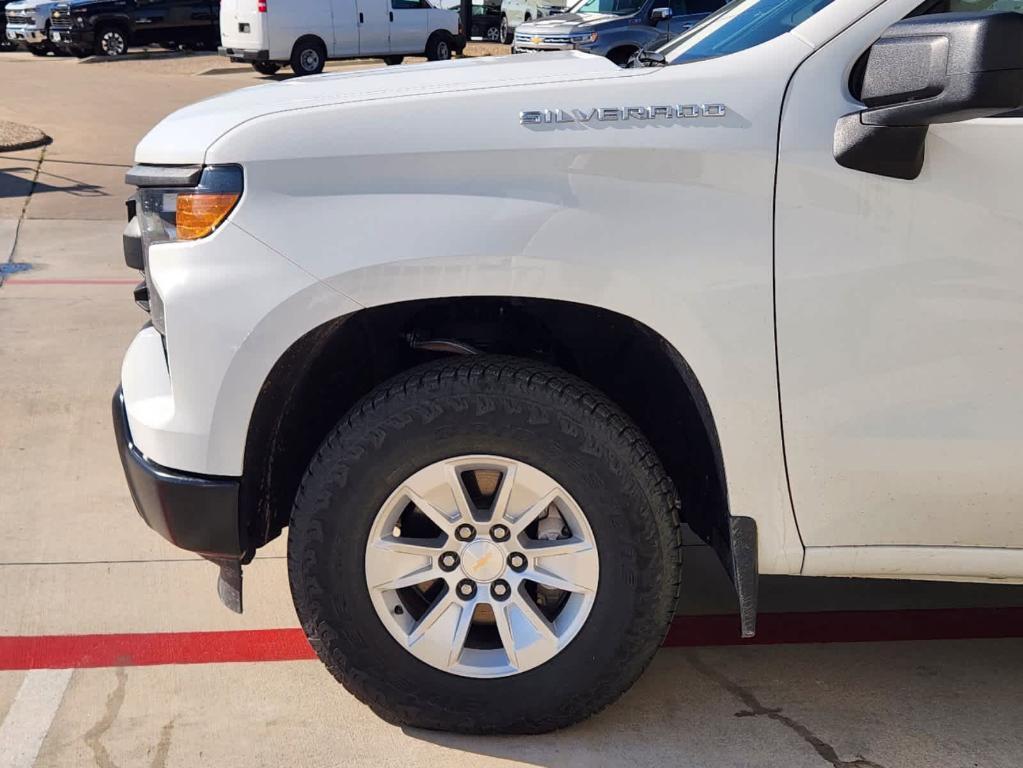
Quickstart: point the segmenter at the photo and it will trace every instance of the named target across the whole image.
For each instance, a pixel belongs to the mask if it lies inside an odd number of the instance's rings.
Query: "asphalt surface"
[[[1007,608],[983,615],[987,626],[1023,603],[1023,588],[787,578],[764,579],[761,608],[768,613],[801,611],[870,618],[864,632],[827,634],[828,643],[664,648],[636,687],[617,704],[584,724],[542,737],[474,738],[393,728],[383,723],[336,684],[315,660],[140,666],[134,656],[73,669],[17,669],[4,639],[25,638],[42,648],[59,641],[103,645],[97,635],[295,628],[280,539],[246,569],[246,614],[232,615],[216,600],[214,567],[175,548],[147,530],[132,508],[113,446],[109,407],[123,351],[145,318],[130,297],[137,275],[124,267],[119,245],[128,188],[122,183],[136,143],[155,122],[180,105],[263,80],[250,70],[210,57],[162,57],[89,66],[70,61],[0,53],[0,118],[36,126],[54,141],[37,150],[0,153],[0,263],[26,265],[0,286],[0,614],[0,768],[32,766],[463,766],[603,766],[954,767],[1017,768],[1023,761],[1023,640],[1014,638],[861,642],[895,622],[913,629],[917,610],[986,606]],[[735,611],[727,580],[709,550],[690,540],[678,627],[697,626],[703,617]],[[963,613],[957,637],[985,634],[977,614]]]

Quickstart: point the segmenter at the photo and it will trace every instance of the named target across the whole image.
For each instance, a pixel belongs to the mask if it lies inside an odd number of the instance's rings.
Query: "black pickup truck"
[[[169,47],[183,45],[213,50],[220,42],[219,17],[219,0],[72,0],[60,4],[52,11],[50,27],[51,42],[60,49],[78,56],[91,55],[119,56],[127,52],[129,46],[159,44]]]

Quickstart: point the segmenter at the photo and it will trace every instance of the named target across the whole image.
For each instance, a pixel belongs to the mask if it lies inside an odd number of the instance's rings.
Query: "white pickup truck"
[[[127,262],[145,274],[134,296],[151,317],[127,351],[114,404],[115,428],[129,486],[144,520],[168,539],[221,565],[220,597],[240,611],[242,566],[286,527],[292,592],[301,624],[329,671],[392,723],[468,732],[540,732],[576,722],[613,702],[644,671],[672,619],[681,577],[680,520],[716,549],[736,586],[743,635],[753,634],[760,573],[1023,583],[1023,205],[1023,118],[1023,15],[1008,12],[948,13],[948,3],[913,0],[737,0],[628,70],[579,52],[444,62],[270,84],[203,101],[167,117],[142,140],[128,181],[139,188],[124,241]]]

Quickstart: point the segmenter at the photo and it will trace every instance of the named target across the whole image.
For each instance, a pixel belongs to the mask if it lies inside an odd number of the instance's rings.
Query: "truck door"
[[[134,32],[131,38],[132,44],[143,44],[165,40],[166,29],[170,23],[170,0],[136,0],[131,12],[134,22]]]
[[[834,158],[835,127],[839,117],[864,109],[855,97],[854,64],[886,28],[912,12],[920,0],[887,0],[812,54],[794,74],[783,106],[777,181],[775,258],[779,382],[787,466],[796,517],[806,549],[805,573],[858,572],[954,575],[974,567],[984,575],[1010,575],[984,563],[1014,563],[1007,568],[1023,576],[1023,559],[1005,551],[1023,547],[1023,212],[1018,188],[1023,172],[1023,117],[997,117],[930,126],[920,177],[909,181],[841,167]],[[965,1],[933,10],[1011,9],[1019,0]]]
[[[333,50],[331,56],[336,57],[357,56],[359,52],[359,38],[360,32],[359,11],[355,0],[331,0],[331,5],[333,20]]]
[[[429,10],[431,6],[424,0],[389,0],[391,25],[390,30],[390,49],[392,53],[403,54],[420,53],[424,51],[429,30],[428,25]]]
[[[356,0],[359,24],[359,55],[377,55],[390,53],[390,9],[389,0]]]

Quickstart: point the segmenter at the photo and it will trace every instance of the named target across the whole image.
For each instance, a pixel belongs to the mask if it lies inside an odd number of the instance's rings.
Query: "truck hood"
[[[599,28],[610,23],[627,24],[630,17],[611,14],[593,13],[566,13],[519,25],[516,30],[517,34],[555,35],[583,31],[593,27]]]
[[[33,11],[42,10],[43,6],[55,7],[57,4],[55,0],[19,0],[19,2],[8,3],[5,8],[6,12],[25,11]]]
[[[517,55],[409,65],[299,78],[242,89],[188,106],[168,116],[145,136],[136,148],[135,162],[150,164],[198,164],[204,162],[206,151],[215,141],[240,124],[275,113],[333,105],[425,95],[634,75],[643,70],[623,70],[604,58],[568,50],[541,56]]]

